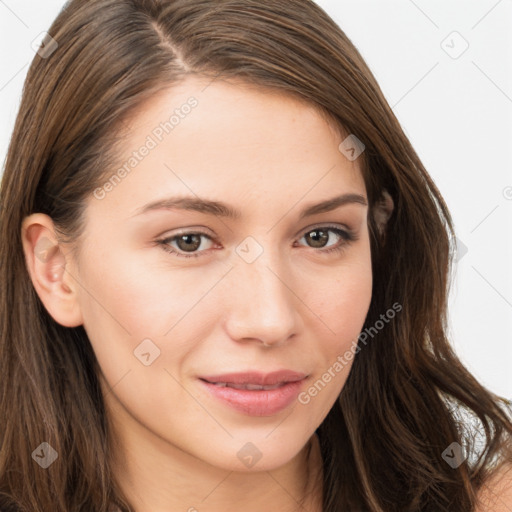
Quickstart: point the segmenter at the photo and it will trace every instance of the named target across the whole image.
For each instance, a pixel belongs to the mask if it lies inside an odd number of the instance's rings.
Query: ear
[[[387,223],[393,212],[394,208],[394,203],[392,198],[386,189],[384,189],[380,198],[374,207],[373,213],[376,224],[380,235],[382,236],[385,231]]]
[[[56,322],[66,327],[75,327],[83,324],[83,320],[76,291],[75,281],[67,268],[72,264],[71,256],[64,253],[62,244],[59,244],[52,219],[45,214],[37,213],[25,218],[22,223],[21,236],[27,269],[35,289],[38,295],[48,312]]]

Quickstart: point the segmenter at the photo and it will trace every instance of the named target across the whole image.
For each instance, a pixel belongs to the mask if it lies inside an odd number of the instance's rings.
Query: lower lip
[[[289,382],[277,388],[268,390],[244,390],[227,387],[221,387],[203,380],[201,382],[214,396],[233,408],[248,415],[255,416],[270,416],[278,413],[288,407],[298,397],[303,380],[293,382]]]

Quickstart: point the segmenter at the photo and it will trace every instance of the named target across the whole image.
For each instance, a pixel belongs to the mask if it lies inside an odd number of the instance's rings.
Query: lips
[[[266,374],[259,372],[251,371],[240,373],[233,373],[221,375],[200,377],[199,380],[203,388],[219,401],[225,405],[246,415],[255,416],[271,416],[280,412],[292,405],[296,399],[307,375],[289,370],[282,370]]]

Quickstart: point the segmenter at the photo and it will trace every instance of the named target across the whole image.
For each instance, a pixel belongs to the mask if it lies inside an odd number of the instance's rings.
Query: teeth
[[[213,383],[219,387],[228,387],[236,389],[247,390],[270,390],[275,389],[282,386],[282,383],[270,386],[269,385],[265,386],[258,385],[252,384],[243,384],[223,383]]]

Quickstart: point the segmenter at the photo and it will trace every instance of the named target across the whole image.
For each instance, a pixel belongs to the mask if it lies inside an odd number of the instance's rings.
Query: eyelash
[[[332,226],[320,226],[304,232],[301,237],[314,231],[332,231],[339,235],[343,241],[339,244],[328,249],[320,249],[316,251],[324,254],[333,253],[341,253],[353,242],[359,240],[355,233],[349,230],[345,230]],[[189,235],[197,235],[204,236],[212,240],[212,238],[206,233],[193,231],[195,232],[184,232],[173,236],[158,240],[155,242],[165,251],[178,257],[189,258],[196,258],[202,255],[206,251],[200,251],[195,253],[185,254],[179,252],[170,247],[169,243],[182,236]]]

